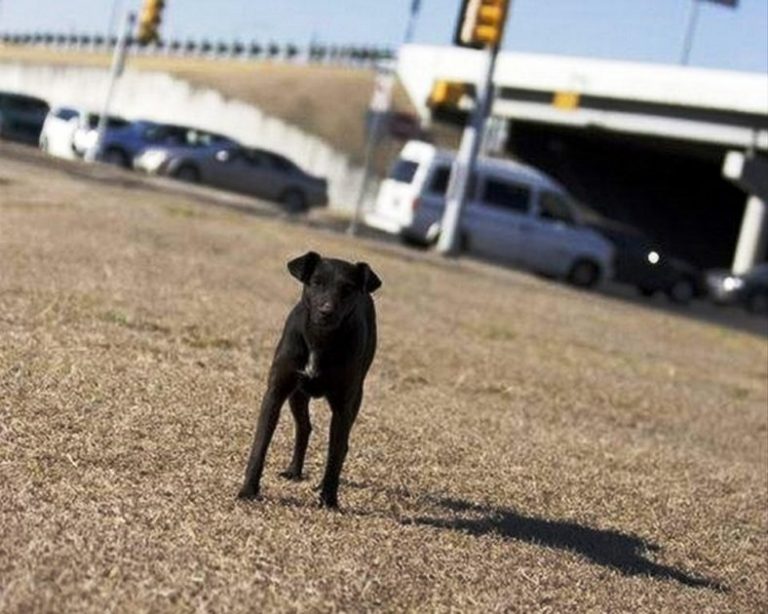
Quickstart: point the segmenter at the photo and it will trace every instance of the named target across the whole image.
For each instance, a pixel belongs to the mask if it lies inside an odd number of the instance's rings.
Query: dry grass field
[[[768,346],[764,338],[472,263],[442,264],[435,258],[309,228],[305,225],[223,210],[169,192],[77,179],[66,164],[29,165],[0,152],[0,612],[766,612],[767,595]],[[285,411],[266,465],[262,502],[236,501],[266,370],[285,315],[300,291],[283,264],[306,249],[369,262],[385,282],[377,298],[381,339],[343,476],[340,514],[315,507],[327,438],[328,410],[315,402],[306,483],[286,483],[277,476],[290,457],[292,423]]]

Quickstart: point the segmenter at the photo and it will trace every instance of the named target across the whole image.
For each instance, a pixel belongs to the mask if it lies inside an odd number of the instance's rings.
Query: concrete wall
[[[145,119],[183,124],[218,132],[239,140],[245,144],[265,148],[285,155],[311,173],[328,178],[331,206],[337,209],[349,211],[354,207],[362,179],[362,169],[351,163],[348,157],[318,138],[280,120],[266,115],[257,108],[239,101],[226,99],[214,90],[197,88],[182,80],[163,73],[127,70],[119,81],[114,96],[113,112],[129,119]],[[29,94],[45,99],[51,106],[62,105],[81,107],[96,111],[101,108],[107,87],[107,70],[96,68],[0,63],[0,90]],[[377,189],[374,184],[369,194],[369,200]]]

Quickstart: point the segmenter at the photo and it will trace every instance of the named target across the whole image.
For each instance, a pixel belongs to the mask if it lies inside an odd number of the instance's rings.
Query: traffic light
[[[465,47],[476,48],[499,48],[502,38],[510,0],[463,0],[454,37],[454,44]]]
[[[158,42],[160,38],[158,30],[161,20],[161,15],[165,5],[165,0],[144,0],[142,10],[139,18],[137,40],[142,46],[154,42]]]
[[[459,125],[465,124],[476,104],[476,90],[475,85],[471,83],[443,80],[438,80],[434,83],[426,104],[430,109],[433,120]]]

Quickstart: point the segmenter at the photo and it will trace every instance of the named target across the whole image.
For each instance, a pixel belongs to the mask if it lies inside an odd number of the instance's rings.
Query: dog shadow
[[[428,501],[454,514],[463,516],[445,517],[418,516],[399,520],[404,525],[423,525],[435,528],[458,531],[474,536],[496,535],[506,540],[522,541],[550,548],[576,553],[598,565],[615,570],[626,576],[644,576],[662,580],[674,581],[689,587],[709,589],[720,592],[728,592],[728,588],[719,582],[692,574],[672,566],[657,563],[648,558],[649,553],[660,551],[660,547],[639,537],[612,530],[597,529],[571,522],[538,518],[521,514],[511,509],[488,506],[451,498],[427,497]]]
[[[521,541],[544,547],[575,553],[584,557],[594,564],[614,570],[626,576],[643,576],[655,579],[677,582],[685,586],[726,593],[731,590],[722,583],[675,567],[654,562],[649,556],[662,550],[658,545],[637,536],[613,530],[598,529],[572,522],[527,516],[512,509],[479,504],[464,500],[427,494],[418,496],[403,488],[380,488],[370,484],[344,480],[345,486],[357,489],[371,489],[384,492],[390,497],[399,500],[407,509],[409,502],[418,502],[444,510],[445,514],[430,516],[423,515],[409,516],[400,512],[395,519],[402,525],[420,525],[440,529],[456,531],[477,537],[492,535],[500,537],[506,541]],[[366,512],[352,512],[362,515],[370,515]]]

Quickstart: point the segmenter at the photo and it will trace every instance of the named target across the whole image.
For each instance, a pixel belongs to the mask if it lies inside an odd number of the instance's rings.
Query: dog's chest
[[[326,361],[321,361],[321,356],[319,351],[310,351],[304,369],[299,372],[299,388],[308,395],[315,398],[327,395],[329,382],[329,367]]]

